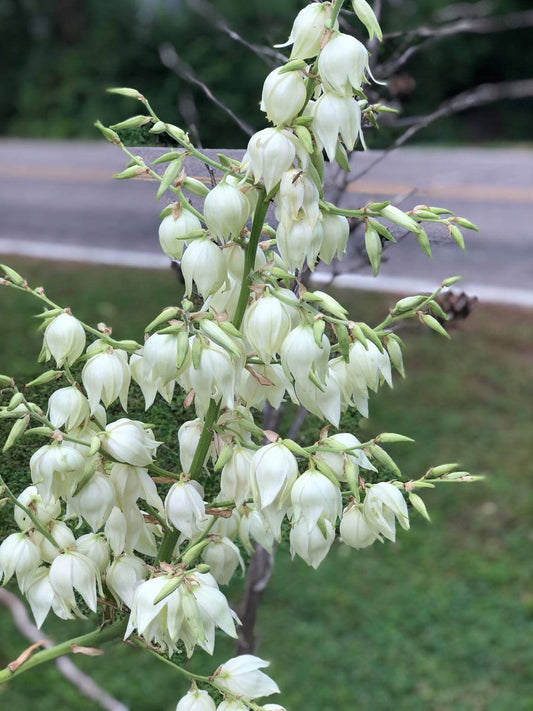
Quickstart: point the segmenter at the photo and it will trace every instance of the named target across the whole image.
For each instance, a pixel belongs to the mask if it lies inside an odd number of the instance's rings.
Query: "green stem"
[[[243,281],[241,285],[237,307],[232,323],[238,330],[241,325],[250,293],[250,274],[254,267],[257,248],[263,227],[265,217],[268,209],[269,201],[265,197],[263,189],[262,194],[263,199],[259,200],[255,211],[249,240],[246,248],[244,266],[244,274]]]
[[[204,422],[202,432],[193,459],[189,473],[190,479],[197,479],[201,471],[212,440],[213,433],[211,429],[218,416],[221,403],[211,400]],[[164,535],[157,555],[156,562],[168,562],[171,558],[179,537],[179,531],[171,529],[167,531]]]
[[[181,476],[171,471],[166,470],[155,463],[153,463],[148,465],[148,469],[153,472],[161,476],[163,476],[178,480]]]
[[[142,639],[137,638],[133,640],[137,646],[143,649],[160,661],[175,669],[177,671],[191,679],[208,683],[212,685],[212,680],[208,677],[195,674],[186,670],[182,667],[176,664],[169,659],[161,655],[144,644]]]
[[[22,665],[14,671],[10,671],[8,667],[0,671],[0,684],[2,684],[34,667],[62,656],[72,653],[72,646],[94,646],[110,641],[122,638],[126,629],[127,624],[127,620],[122,620],[89,633],[63,642],[38,652],[31,657]]]
[[[326,29],[333,29],[335,23],[337,19],[343,4],[344,4],[344,0],[335,0],[334,4],[331,10],[330,15],[328,19],[325,24]]]

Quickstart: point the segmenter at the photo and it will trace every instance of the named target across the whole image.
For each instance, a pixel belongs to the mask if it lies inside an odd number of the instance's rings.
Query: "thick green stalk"
[[[0,684],[2,684],[34,667],[62,656],[72,653],[72,649],[73,645],[82,647],[86,647],[100,645],[105,642],[121,639],[123,637],[127,624],[127,620],[121,620],[105,627],[75,638],[70,639],[36,653],[32,656],[17,669],[13,672],[7,667],[0,671]]]
[[[330,15],[325,25],[327,29],[332,29],[337,19],[343,4],[344,4],[344,0],[335,0],[334,4],[332,7]]]
[[[254,268],[256,253],[264,222],[269,203],[265,196],[264,191],[262,191],[262,197],[258,202],[254,215],[249,241],[246,247],[243,282],[242,282],[236,311],[232,323],[236,328],[240,328],[244,315],[250,292],[250,274]]]

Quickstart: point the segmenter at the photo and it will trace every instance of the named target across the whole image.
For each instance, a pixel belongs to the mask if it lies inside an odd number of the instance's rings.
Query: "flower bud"
[[[205,221],[211,233],[225,243],[231,236],[235,237],[239,236],[249,216],[249,204],[243,193],[235,186],[223,180],[211,190],[205,199],[204,206]]]
[[[56,361],[58,367],[60,367],[65,363],[70,366],[77,360],[84,350],[86,341],[85,332],[84,328],[78,320],[70,314],[66,313],[62,313],[54,318],[47,326],[44,335],[44,347],[47,354],[47,361],[51,354]]]
[[[338,433],[324,439],[320,440],[319,445],[323,446],[324,450],[319,448],[315,455],[316,459],[325,462],[335,474],[339,481],[346,481],[347,479],[345,470],[346,466],[346,458],[350,459],[357,468],[361,467],[368,470],[377,471],[362,449],[353,449],[361,444],[358,439],[350,433]],[[333,448],[339,447],[339,451],[326,451],[328,447]]]
[[[164,217],[159,226],[159,239],[161,247],[165,253],[169,258],[179,260],[181,258],[186,241],[181,238],[185,235],[197,230],[201,230],[202,226],[199,220],[190,210],[182,209],[177,219],[171,214]]]
[[[185,538],[189,539],[193,537],[197,531],[202,520],[205,516],[205,504],[203,500],[204,493],[202,487],[195,481],[178,481],[170,489],[165,500],[165,511],[167,519],[171,525],[182,533]]]
[[[352,4],[354,12],[359,19],[365,26],[369,34],[369,39],[372,40],[375,36],[380,42],[382,39],[382,32],[376,16],[372,8],[366,0],[352,0]]]
[[[48,417],[54,426],[58,428],[64,427],[68,431],[80,426],[90,415],[90,407],[88,401],[76,386],[70,386],[56,390],[50,397],[48,404]]]
[[[144,429],[143,423],[126,418],[122,418],[106,426],[105,432],[102,436],[102,448],[115,459],[121,462],[135,466],[143,467],[152,463],[156,450],[160,443],[155,441],[152,431]]]
[[[273,70],[266,78],[264,83],[260,108],[266,113],[268,120],[277,125],[289,123],[302,109],[306,101],[306,87],[303,75],[298,71],[292,71],[281,74],[279,68]]]
[[[192,282],[195,282],[198,292],[205,298],[217,291],[224,283],[227,277],[227,270],[222,250],[207,237],[194,240],[185,251],[181,263],[181,267],[186,286],[186,295],[190,296],[192,292]]]
[[[127,399],[131,376],[128,366],[126,353],[120,350],[111,349],[107,351],[98,353],[89,358],[82,371],[82,381],[86,391],[92,414],[101,399],[106,408],[118,397],[124,410],[127,410]]]
[[[341,96],[351,95],[353,89],[361,89],[369,63],[369,54],[364,45],[354,37],[339,32],[333,36],[321,51],[318,61],[318,70],[322,82],[325,88]]]

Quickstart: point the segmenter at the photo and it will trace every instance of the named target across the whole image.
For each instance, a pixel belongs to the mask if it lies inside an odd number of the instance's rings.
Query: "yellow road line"
[[[533,189],[529,188],[493,185],[473,184],[455,185],[433,184],[415,190],[415,194],[422,195],[427,198],[469,200],[484,202],[506,202],[528,204],[533,203]],[[100,183],[113,180],[111,171],[98,168],[75,168],[38,165],[33,166],[0,164],[0,178],[53,181]],[[391,182],[362,180],[349,183],[347,187],[349,193],[373,196],[392,196],[412,193],[414,186],[407,182]],[[194,177],[203,182],[209,184],[210,180],[206,175]],[[154,180],[149,176],[142,176],[136,180]]]

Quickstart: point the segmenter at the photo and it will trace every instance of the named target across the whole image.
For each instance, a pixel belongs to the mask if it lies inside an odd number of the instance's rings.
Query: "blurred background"
[[[365,263],[352,264],[364,290],[335,291],[355,318],[378,324],[400,293],[436,284],[451,274],[466,274],[465,291],[449,308],[451,343],[413,324],[401,330],[408,378],[371,400],[369,419],[357,423],[363,438],[381,431],[399,431],[418,440],[414,446],[401,445],[393,453],[408,476],[417,477],[434,464],[457,460],[466,470],[487,476],[480,484],[442,487],[424,494],[432,519],[431,525],[413,514],[411,532],[401,532],[398,543],[354,552],[335,548],[316,573],[281,551],[259,611],[257,654],[273,661],[271,670],[283,691],[280,701],[291,711],[533,711],[532,468],[531,460],[533,304],[533,145],[533,11],[528,0],[486,0],[448,4],[442,0],[383,0],[380,4],[384,47],[370,46],[375,77],[389,82],[375,93],[402,112],[365,136],[371,150],[358,158],[347,194],[354,207],[384,195],[407,209],[420,202],[447,206],[480,224],[481,234],[468,235],[466,254],[435,236],[432,263],[405,239],[391,250],[376,281]],[[182,286],[159,253],[154,183],[111,180],[126,161],[92,126],[97,118],[108,125],[140,112],[140,105],[104,92],[109,86],[133,86],[147,95],[160,117],[185,127],[206,146],[246,147],[247,132],[266,126],[257,106],[264,76],[277,61],[272,45],[286,41],[294,14],[306,4],[297,0],[0,0],[0,250],[1,258],[87,322],[112,324],[116,338],[142,338],[144,326],[163,306],[180,298]],[[172,711],[187,687],[164,666],[123,644],[107,649],[104,659],[75,658],[76,665],[116,699],[89,699],[51,664],[0,687],[0,708],[47,711],[73,707],[84,711]],[[15,293],[0,293],[0,370],[26,382],[42,371],[36,362],[41,340],[32,317],[39,306]],[[16,622],[5,598],[0,598],[0,667],[8,664],[29,644],[27,623]],[[0,459],[0,470],[17,492],[26,485],[32,442]],[[175,419],[184,416],[179,398],[168,408],[161,400],[149,415],[172,439]],[[61,640],[90,629],[92,622],[65,623],[49,618],[40,634]],[[221,637],[213,660],[196,654],[192,668],[208,673],[233,653],[232,646]],[[157,144],[157,139],[142,130],[122,135],[130,145]],[[10,530],[12,513],[0,510],[1,534]],[[244,592],[238,580],[229,593],[236,605]],[[0,422],[0,442],[7,436],[6,426]],[[410,138],[387,156],[383,151]],[[216,108],[208,91],[224,106]]]

